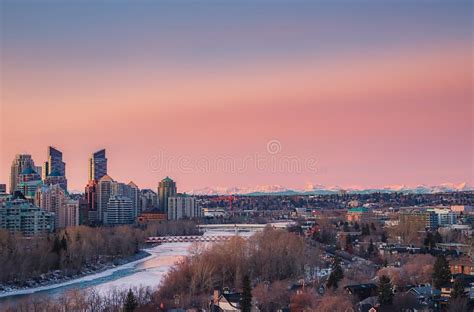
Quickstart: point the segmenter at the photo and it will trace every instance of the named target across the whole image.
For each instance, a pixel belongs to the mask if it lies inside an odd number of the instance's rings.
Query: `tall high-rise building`
[[[110,198],[113,194],[116,182],[108,175],[105,175],[99,179],[97,185],[96,189],[97,203],[97,223],[103,223],[106,219],[107,209],[107,205]]]
[[[158,208],[158,203],[157,205],[158,198],[156,193],[150,189],[142,189],[144,190],[140,190],[140,210],[141,212],[155,210]]]
[[[66,226],[65,221],[66,208],[66,204],[69,199],[64,189],[60,185],[56,184],[49,186],[44,186],[39,189],[36,195],[36,199],[35,204],[41,208],[47,211],[55,213],[55,228],[62,228]]]
[[[64,228],[72,226],[78,226],[79,224],[79,200],[67,199],[60,211],[59,218],[59,226],[60,228]]]
[[[37,189],[42,185],[41,176],[31,167],[27,167],[19,174],[16,187],[16,191],[20,191],[27,199],[34,200]]]
[[[168,213],[168,198],[171,197],[176,196],[177,192],[176,184],[171,178],[167,177],[160,182],[159,183],[158,187],[159,209],[166,214]]]
[[[140,191],[137,185],[132,181],[130,181],[127,185],[127,186],[123,195],[127,197],[132,201],[133,213],[133,217],[135,218],[139,215],[140,211]]]
[[[67,190],[67,180],[65,176],[58,175],[60,174],[56,172],[52,172],[50,175],[46,176],[46,177],[43,182],[44,182],[45,185],[60,185],[66,192]]]
[[[168,197],[168,212],[167,214],[168,220],[177,220],[185,218],[196,218],[201,217],[201,211],[197,203],[195,198],[185,194],[181,194],[178,196]]]
[[[132,202],[128,197],[118,195],[110,196],[107,206],[107,212],[106,219],[103,221],[108,225],[112,225],[131,224],[134,220]]]
[[[46,211],[53,212],[55,215],[55,228],[62,228],[79,225],[79,200],[75,200],[71,199],[63,188],[58,183],[53,185],[46,185],[40,188],[36,193],[35,204]]]
[[[13,194],[16,190],[20,174],[28,167],[32,168],[36,168],[33,160],[29,154],[19,154],[17,155],[16,155],[13,161],[11,166],[10,183],[10,193]]]
[[[79,225],[89,225],[91,224],[89,220],[89,206],[88,202],[86,198],[79,198]]]
[[[133,217],[137,217],[140,211],[140,207],[139,194],[140,193],[139,189],[137,185],[131,181],[127,184],[119,182],[115,182],[112,186],[112,190],[111,195],[118,195],[122,196],[127,197],[132,201],[133,213]]]
[[[64,176],[66,175],[65,164],[62,159],[62,152],[57,149],[53,147],[49,146],[47,151],[47,155],[48,159],[45,164],[45,175],[49,175],[54,172],[58,173],[60,175]]]
[[[62,152],[57,149],[53,147],[49,146],[47,152],[48,160],[44,163],[42,173],[42,177],[46,184],[52,185],[54,184],[58,184],[65,190],[67,190],[66,167],[65,163],[62,159]]]
[[[89,158],[88,171],[89,181],[94,180],[100,180],[103,176],[107,175],[107,161],[105,148],[96,152]]]
[[[34,171],[35,169],[36,173],[38,173],[40,177],[43,177],[43,167],[41,166],[35,166]]]
[[[86,185],[85,190],[85,201],[87,202],[87,206],[86,213],[83,209],[82,211],[87,214],[81,219],[89,225],[94,225],[98,224],[98,220],[99,220],[98,216],[97,193],[97,181],[95,180],[90,180],[88,184]]]

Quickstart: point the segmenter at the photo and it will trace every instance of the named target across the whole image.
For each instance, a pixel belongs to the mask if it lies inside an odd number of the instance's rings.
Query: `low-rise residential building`
[[[138,223],[143,224],[151,222],[156,222],[163,221],[167,219],[167,215],[163,213],[157,212],[144,212],[140,214],[137,219]]]
[[[45,211],[45,210],[35,206],[23,197],[23,198],[15,196],[1,203],[0,212],[0,228],[12,232],[20,232],[26,236],[32,236],[40,234],[43,234],[54,231],[54,223],[55,217],[54,213]]]
[[[201,209],[202,215],[203,217],[208,218],[218,218],[226,216],[227,213],[226,212],[224,208],[203,208]]]
[[[450,298],[452,293],[454,282],[457,280],[459,280],[464,289],[464,293],[467,295],[470,294],[471,289],[471,285],[474,285],[474,276],[470,275],[460,274],[454,274],[450,282],[442,286],[441,287],[441,297],[446,298]]]
[[[456,213],[460,213],[467,214],[474,213],[474,206],[470,205],[452,205],[451,207],[450,205],[450,210]]]
[[[344,288],[348,294],[349,294],[356,297],[359,301],[363,300],[369,297],[377,295],[377,285],[372,283],[368,283],[366,284],[358,284],[345,286]]]
[[[441,226],[449,226],[457,223],[457,214],[448,209],[444,208],[406,208],[399,211],[399,223],[408,226],[412,229],[420,231],[427,229],[435,230]]]
[[[242,297],[242,293],[232,293],[228,291],[221,292],[217,290],[214,290],[213,298],[211,304],[211,311],[228,312],[236,312],[241,311],[240,304]]]
[[[457,274],[474,275],[474,259],[468,256],[464,256],[460,257],[449,259],[449,263],[452,275],[453,274]]]
[[[368,218],[369,216],[369,209],[364,207],[356,207],[354,208],[350,208],[347,213],[346,216],[347,221],[352,222],[360,222]]]
[[[449,226],[457,223],[457,214],[449,209],[445,208],[430,208],[426,210],[429,215],[430,221],[430,228],[436,228],[442,226]]]

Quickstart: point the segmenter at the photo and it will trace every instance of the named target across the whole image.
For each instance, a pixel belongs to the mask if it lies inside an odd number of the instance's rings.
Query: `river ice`
[[[13,302],[17,299],[23,298],[26,296],[52,296],[60,294],[71,289],[81,289],[96,288],[100,293],[105,293],[115,288],[122,289],[126,289],[141,286],[146,286],[154,288],[158,287],[162,279],[172,266],[183,257],[187,255],[192,243],[186,242],[180,243],[168,243],[153,247],[145,250],[151,254],[148,257],[94,274],[57,284],[33,288],[17,290],[0,294],[0,301]],[[234,232],[219,231],[211,230],[203,235],[234,235]],[[238,234],[242,236],[249,236],[253,234],[251,231]]]

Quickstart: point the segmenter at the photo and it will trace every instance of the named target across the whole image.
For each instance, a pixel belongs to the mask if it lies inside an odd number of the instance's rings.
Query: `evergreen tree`
[[[423,243],[425,247],[426,247],[431,250],[435,245],[435,240],[433,234],[430,232],[426,232],[426,235]]]
[[[344,222],[343,229],[344,232],[349,232],[349,226],[348,222]]]
[[[381,242],[386,243],[388,238],[388,237],[385,231],[383,233],[382,231],[381,238]]]
[[[343,270],[340,264],[340,259],[336,256],[333,261],[333,263],[331,269],[331,273],[327,281],[326,287],[336,289],[338,288],[338,284],[343,278],[344,277]]]
[[[241,311],[244,312],[249,312],[251,311],[252,303],[252,291],[250,279],[248,275],[243,276],[242,286],[243,288],[242,295],[240,303]]]
[[[138,307],[138,303],[132,290],[130,288],[125,299],[124,307],[124,311],[127,312],[132,312]]]
[[[354,224],[354,229],[355,231],[359,231],[360,227],[358,222],[356,221]]]
[[[393,296],[392,285],[391,281],[389,277],[383,274],[380,278],[378,288],[378,295],[379,303],[382,305],[391,305],[393,301]]]
[[[55,254],[59,255],[62,248],[61,243],[61,241],[60,241],[58,236],[56,235],[55,234],[52,250],[52,252],[57,253]]]
[[[374,231],[376,231],[376,227],[374,223],[372,221],[371,225],[371,229]]]
[[[75,242],[77,242],[81,241],[81,237],[80,232],[77,232],[75,240],[77,241]]]
[[[434,234],[430,232],[427,232],[424,240],[424,244],[427,248],[431,249],[435,247],[437,243],[438,243],[442,242],[442,238],[439,232],[437,230]]]
[[[66,251],[67,251],[67,240],[65,236],[63,236],[61,242],[61,249],[62,249]]]
[[[349,235],[347,235],[345,239],[345,250],[350,253],[354,253],[353,252],[352,237]]]
[[[367,251],[368,256],[370,256],[374,253],[375,249],[375,247],[373,243],[373,241],[371,238],[370,241]]]
[[[451,293],[451,298],[453,299],[463,297],[465,293],[465,290],[462,281],[458,278],[454,281],[453,286]]]
[[[362,234],[363,236],[367,236],[370,235],[370,228],[368,224],[363,224],[362,227]]]
[[[444,284],[448,283],[450,281],[451,275],[449,264],[444,255],[439,255],[436,260],[434,265],[433,266],[433,271],[432,276],[433,282],[433,286],[438,289]]]

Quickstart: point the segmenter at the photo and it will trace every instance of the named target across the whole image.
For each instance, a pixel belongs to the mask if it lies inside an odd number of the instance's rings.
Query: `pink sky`
[[[110,175],[121,182],[132,180],[141,188],[155,188],[159,180],[168,175],[177,180],[180,191],[210,186],[239,186],[279,184],[289,187],[302,187],[307,183],[348,186],[355,185],[371,187],[392,184],[438,184],[446,182],[467,182],[474,185],[473,144],[472,41],[463,39],[445,38],[441,40],[431,40],[363,50],[343,49],[322,55],[303,49],[297,56],[260,52],[247,57],[215,59],[211,61],[182,61],[184,55],[176,59],[141,58],[131,52],[122,58],[98,55],[99,42],[92,58],[89,46],[76,43],[74,53],[55,43],[31,43],[37,50],[20,49],[14,44],[5,43],[6,53],[2,60],[0,149],[0,183],[7,183],[12,159],[16,153],[31,153],[38,166],[46,160],[46,147],[52,145],[63,151],[70,189],[82,190],[87,181],[87,159],[91,153],[101,148],[106,148]],[[150,159],[163,151],[168,157],[206,158],[211,160],[222,155],[239,160],[257,153],[269,156],[265,146],[269,140],[278,140],[283,148],[277,157],[295,157],[301,160],[317,159],[317,171],[289,172],[258,171],[253,168],[240,172],[163,170],[156,172],[150,168]]]
[[[306,182],[347,185],[371,185],[458,182],[472,182],[472,67],[466,66],[471,62],[468,48],[454,44],[443,49],[411,50],[383,53],[364,58],[320,62],[310,59],[293,62],[273,61],[211,73],[194,69],[170,77],[166,71],[148,75],[140,69],[120,69],[104,78],[92,68],[76,68],[74,77],[45,64],[35,72],[23,69],[14,70],[4,82],[2,121],[2,179],[7,181],[10,163],[16,153],[31,153],[39,165],[45,160],[46,145],[52,144],[63,151],[71,188],[80,190],[86,181],[88,155],[101,147],[107,148],[111,176],[119,180],[132,180],[142,187],[155,187],[159,178],[168,174],[175,178],[183,189],[214,185],[279,184],[294,187],[303,186]],[[219,155],[229,155],[240,159],[255,153],[265,153],[267,140],[278,139],[282,146],[281,156],[312,157],[317,158],[319,171],[294,174],[249,171],[235,175],[225,172],[151,172],[148,161],[161,150],[170,156],[208,157],[213,159]]]

